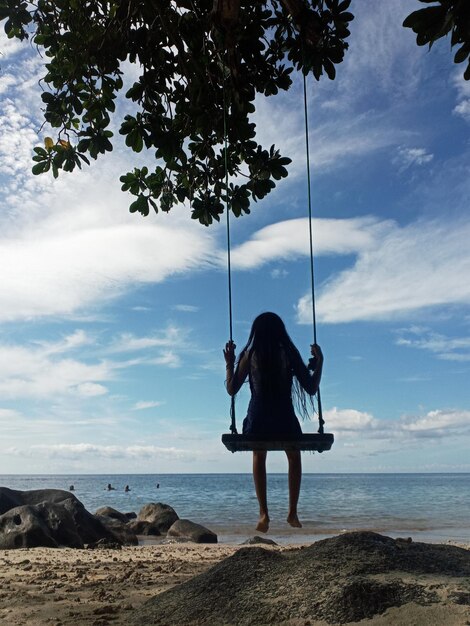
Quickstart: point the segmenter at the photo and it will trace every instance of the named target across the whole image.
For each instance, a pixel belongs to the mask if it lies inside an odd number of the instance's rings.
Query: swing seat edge
[[[259,450],[264,451],[274,450],[289,451],[299,450],[300,451],[306,451],[321,452],[330,450],[334,442],[334,435],[330,433],[303,434],[299,437],[292,438],[272,439],[268,439],[264,436],[236,434],[227,433],[222,435],[221,441],[230,452]]]

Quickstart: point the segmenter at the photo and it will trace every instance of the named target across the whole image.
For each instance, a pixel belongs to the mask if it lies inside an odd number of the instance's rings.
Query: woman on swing
[[[243,423],[243,434],[258,435],[268,440],[294,439],[303,433],[294,409],[293,398],[303,417],[308,415],[306,395],[312,396],[317,392],[322,373],[323,357],[320,347],[316,344],[311,346],[312,357],[307,368],[288,334],[281,318],[273,313],[267,312],[260,315],[254,320],[247,343],[239,357],[235,368],[235,344],[230,340],[223,351],[226,363],[226,385],[228,393],[232,396],[238,392],[247,377],[249,378],[251,397],[246,417]],[[270,522],[267,503],[266,470],[266,451],[253,450],[253,477],[260,510],[260,516],[256,529],[261,532],[268,532]],[[288,477],[289,491],[289,510],[287,521],[291,526],[300,528],[301,524],[298,518],[297,507],[301,481],[301,458],[300,451],[286,451],[289,467]]]

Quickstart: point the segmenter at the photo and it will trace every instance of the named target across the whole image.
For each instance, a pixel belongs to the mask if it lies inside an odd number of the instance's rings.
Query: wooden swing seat
[[[287,438],[280,440],[268,440],[262,436],[237,434],[222,434],[222,442],[226,448],[233,453],[239,451],[267,451],[276,450],[293,451],[295,450],[321,452],[330,450],[334,441],[334,435],[331,433],[316,433],[314,434],[303,434],[299,437],[291,438]]]

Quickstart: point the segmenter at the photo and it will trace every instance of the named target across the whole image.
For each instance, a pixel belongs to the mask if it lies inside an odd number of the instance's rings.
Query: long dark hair
[[[252,355],[256,355],[256,361],[260,376],[261,388],[265,394],[275,398],[279,391],[285,384],[283,377],[285,376],[286,358],[288,367],[292,370],[295,362],[302,361],[302,357],[292,341],[281,318],[273,312],[264,312],[256,317],[253,322],[247,343],[240,354],[239,361],[247,351]],[[307,406],[307,394],[294,376],[293,381],[293,400],[303,419],[309,418],[309,413]],[[313,400],[309,395],[310,402],[313,409]]]

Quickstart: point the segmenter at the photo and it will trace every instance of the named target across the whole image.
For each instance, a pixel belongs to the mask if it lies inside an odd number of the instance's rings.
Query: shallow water
[[[304,474],[298,512],[304,527],[299,530],[290,528],[284,521],[287,514],[287,476],[283,474],[271,474],[267,477],[271,522],[269,537],[280,543],[308,542],[353,529],[371,530],[392,536],[410,536],[417,541],[443,541],[470,542],[470,474]],[[75,494],[91,512],[102,506],[109,505],[123,512],[137,511],[147,502],[163,502],[171,505],[181,518],[188,518],[206,526],[218,534],[220,542],[237,543],[255,534],[254,528],[257,516],[257,503],[250,474],[190,474],[124,475],[0,475],[0,486],[23,490],[46,488],[68,489],[73,483]],[[109,482],[115,487],[114,491],[105,490]],[[124,492],[125,484],[131,487],[129,494]]]

